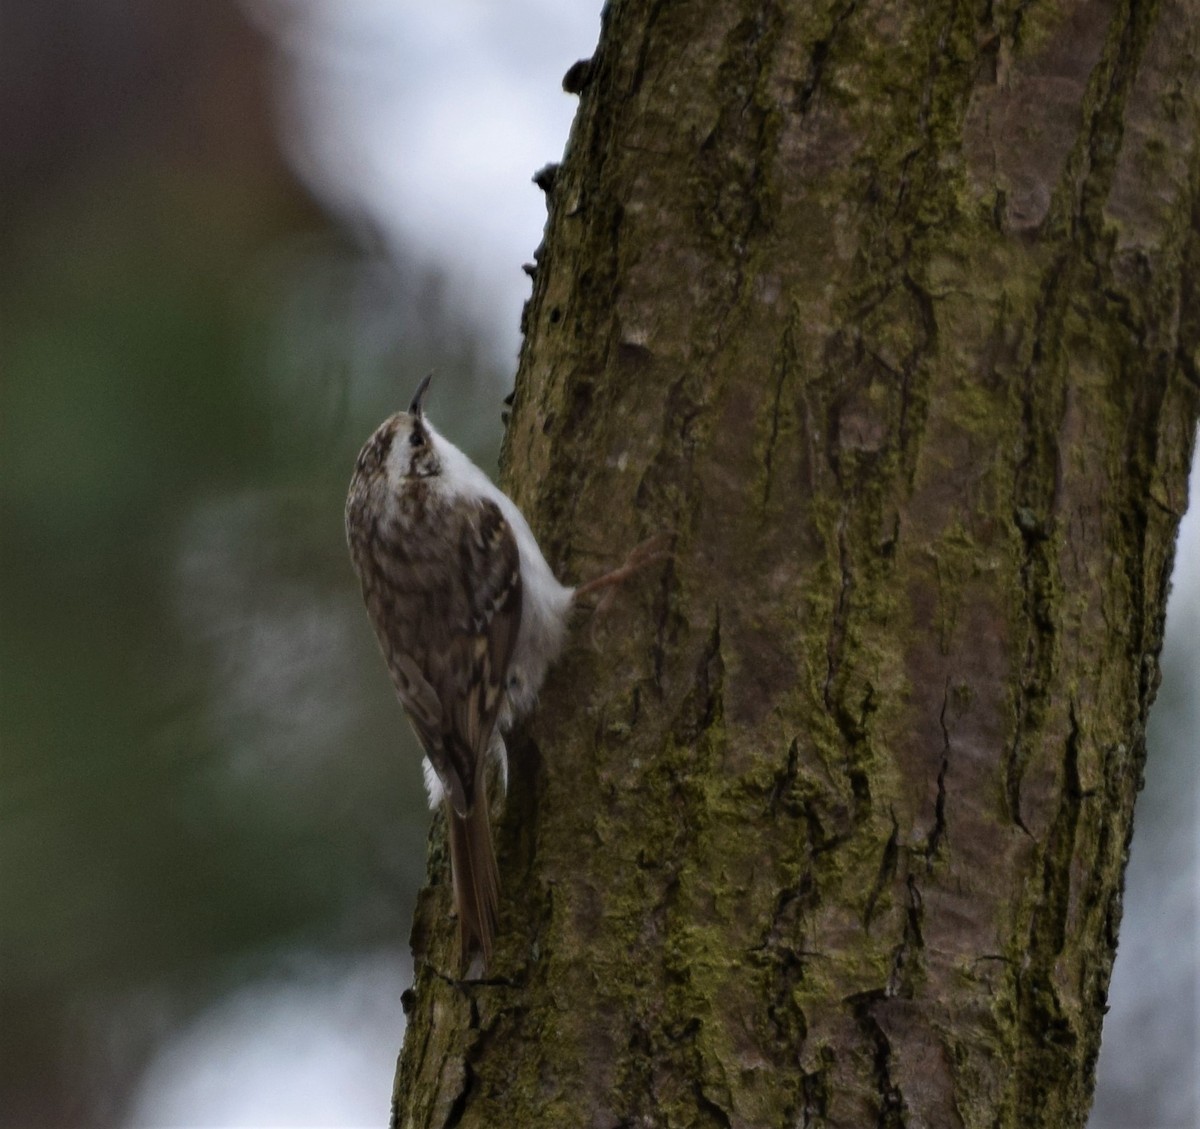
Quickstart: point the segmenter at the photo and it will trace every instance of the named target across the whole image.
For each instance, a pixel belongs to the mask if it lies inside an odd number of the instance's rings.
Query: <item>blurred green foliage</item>
[[[122,1089],[161,1031],[291,946],[336,950],[405,943],[412,898],[424,871],[426,826],[417,752],[389,689],[344,551],[341,512],[356,448],[380,419],[405,401],[418,374],[436,365],[441,392],[458,389],[489,413],[498,440],[500,381],[442,300],[439,280],[363,254],[338,236],[277,168],[184,166],[154,151],[85,163],[44,192],[29,192],[4,233],[0,286],[0,906],[0,1083],[4,1123],[104,1124],[115,1116]],[[156,999],[148,1011],[121,1001]]]

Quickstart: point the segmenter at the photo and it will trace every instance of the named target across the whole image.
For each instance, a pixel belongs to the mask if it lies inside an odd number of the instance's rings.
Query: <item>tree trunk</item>
[[[507,483],[565,579],[588,579],[654,532],[673,534],[674,560],[626,586],[607,613],[580,626],[529,727],[510,741],[513,773],[499,835],[503,893],[498,951],[487,981],[455,983],[447,872],[439,830],[413,933],[417,973],[394,1107],[398,1126],[936,1126],[1081,1126],[1089,1107],[1172,559],[1200,399],[1198,0],[1009,4],[616,0],[606,9],[597,57],[568,76],[584,92],[564,164],[548,186],[550,209],[505,452]]]

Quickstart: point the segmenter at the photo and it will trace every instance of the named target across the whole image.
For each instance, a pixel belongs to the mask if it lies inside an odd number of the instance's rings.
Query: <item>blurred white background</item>
[[[561,90],[561,77],[574,61],[591,56],[598,38],[600,5],[586,0],[515,0],[501,5],[482,0],[446,0],[435,5],[408,4],[400,0],[247,0],[248,10],[281,49],[280,110],[287,150],[295,167],[325,203],[354,228],[367,229],[387,247],[421,258],[447,272],[452,298],[482,327],[505,366],[511,366],[519,344],[519,310],[530,288],[520,270],[540,241],[546,213],[542,195],[530,182],[535,170],[561,157],[577,102]]]

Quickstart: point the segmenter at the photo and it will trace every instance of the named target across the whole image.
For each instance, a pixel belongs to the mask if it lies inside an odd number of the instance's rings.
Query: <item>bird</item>
[[[661,536],[638,545],[623,565],[576,588],[558,581],[520,509],[460,450],[435,430],[422,407],[433,373],[420,381],[409,407],[388,417],[363,445],[355,465],[345,508],[346,539],[364,602],[397,695],[424,752],[424,774],[432,809],[444,806],[462,971],[478,951],[485,969],[490,963],[498,919],[499,875],[492,838],[485,775],[488,759],[496,761],[499,778],[507,788],[507,756],[502,734],[532,709],[547,673],[565,646],[571,613],[580,598],[616,584],[665,556]]]

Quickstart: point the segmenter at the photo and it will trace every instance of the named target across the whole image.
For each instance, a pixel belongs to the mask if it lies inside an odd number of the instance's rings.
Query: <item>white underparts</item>
[[[508,780],[508,763],[506,746],[498,729],[493,733],[489,746],[487,759],[496,765],[495,771],[500,783],[500,795],[506,795]],[[430,809],[436,811],[444,801],[446,793],[445,788],[428,758],[423,756],[422,768]]]

